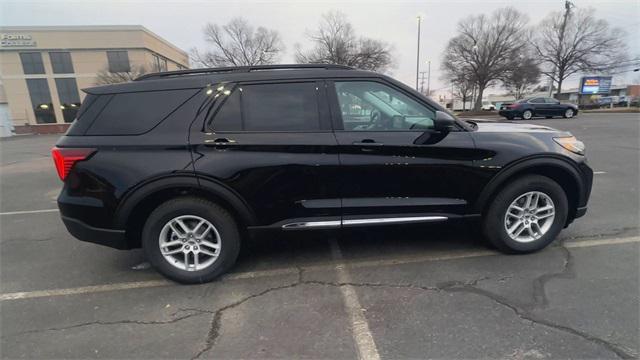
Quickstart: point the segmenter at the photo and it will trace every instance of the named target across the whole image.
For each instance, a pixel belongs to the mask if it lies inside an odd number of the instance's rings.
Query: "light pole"
[[[417,23],[418,27],[417,28],[418,33],[417,34],[417,45],[416,66],[416,90],[418,90],[419,80],[419,68],[420,62],[419,64],[420,54],[420,42],[421,28],[421,24],[422,16],[418,14],[417,18],[418,22]]]

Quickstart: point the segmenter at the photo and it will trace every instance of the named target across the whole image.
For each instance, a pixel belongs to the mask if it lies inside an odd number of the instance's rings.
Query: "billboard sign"
[[[580,87],[580,94],[599,94],[604,95],[609,94],[612,82],[612,76],[592,76],[581,78]]]

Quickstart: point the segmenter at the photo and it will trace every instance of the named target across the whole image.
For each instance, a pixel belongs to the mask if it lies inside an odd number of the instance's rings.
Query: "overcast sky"
[[[456,23],[467,16],[482,13],[489,13],[498,8],[510,5],[527,14],[532,24],[536,24],[551,11],[562,11],[565,0],[492,1],[449,0],[445,1],[212,1],[99,1],[95,0],[73,1],[16,1],[0,0],[0,23],[5,26],[52,25],[124,25],[141,24],[184,50],[207,45],[203,42],[202,29],[207,22],[224,24],[234,17],[242,16],[252,23],[279,31],[287,48],[281,62],[293,62],[294,44],[299,43],[305,46],[305,34],[317,27],[322,13],[332,10],[343,11],[352,23],[358,35],[384,40],[393,45],[397,65],[391,75],[413,86],[415,82],[416,52],[416,15],[422,14],[421,70],[426,70],[426,61],[431,59],[431,89],[445,88],[447,84],[440,79],[440,58],[449,38],[455,35]],[[576,7],[594,7],[598,16],[625,30],[631,57],[640,58],[640,0],[599,1],[573,0]],[[638,73],[631,73],[624,78],[614,78],[614,82],[638,82]],[[577,80],[568,82],[567,87],[577,86]]]

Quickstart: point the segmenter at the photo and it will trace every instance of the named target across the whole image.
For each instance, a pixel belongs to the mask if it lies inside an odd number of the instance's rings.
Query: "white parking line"
[[[150,281],[146,281],[122,283],[110,284],[62,289],[21,292],[9,293],[0,295],[0,301],[46,297],[94,293],[119,290],[133,289],[153,287],[164,286],[172,284],[169,280],[154,280]]]
[[[344,285],[339,287],[343,297],[346,309],[351,325],[352,331],[352,335],[356,344],[359,359],[376,360],[381,359],[367,321],[363,314],[363,310],[354,287],[350,285]],[[333,260],[339,263],[335,267],[338,282],[342,284],[348,284],[352,282],[350,275],[343,262],[343,258],[342,253],[336,240],[332,239],[329,241]]]
[[[442,261],[500,255],[496,252],[487,250],[470,250],[457,253],[441,254],[428,254],[390,259],[354,260],[346,262],[339,260],[343,264],[338,266],[334,263],[306,266],[302,267],[304,271],[325,271],[335,269],[339,266],[347,265],[351,268],[362,268],[399,265],[432,261]],[[147,281],[119,283],[61,289],[43,290],[16,292],[0,294],[0,301],[72,295],[143,288],[148,288],[175,285],[172,281],[160,279]],[[276,269],[234,273],[222,276],[221,281],[228,281],[286,275],[294,275],[298,273],[298,269],[292,267]],[[640,242],[640,236],[629,237],[598,239],[569,242],[565,243],[566,248],[584,248],[611,245],[615,245]]]
[[[594,171],[593,174],[595,175],[606,174],[606,172],[604,171]]]
[[[57,212],[60,210],[58,209],[45,209],[41,210],[37,210],[23,211],[3,212],[0,212],[0,215],[16,215],[29,214],[46,213]]]

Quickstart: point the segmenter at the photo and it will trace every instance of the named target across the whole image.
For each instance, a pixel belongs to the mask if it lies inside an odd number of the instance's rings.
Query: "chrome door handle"
[[[206,139],[205,142],[206,144],[223,145],[232,144],[236,143],[236,141],[232,139],[224,138],[218,138],[214,139]]]
[[[382,143],[377,142],[370,140],[372,141],[367,141],[365,138],[365,140],[358,142],[353,142],[353,145],[360,146],[381,146],[384,144]]]

